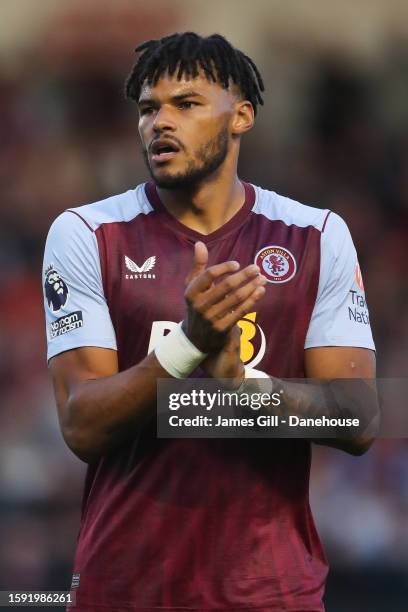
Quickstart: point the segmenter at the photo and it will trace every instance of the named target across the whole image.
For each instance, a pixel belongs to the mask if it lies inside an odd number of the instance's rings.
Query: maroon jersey
[[[88,468],[74,570],[78,611],[172,610],[321,611],[327,566],[309,507],[310,444],[303,440],[258,439],[254,440],[156,439],[154,425],[135,433],[133,439]],[[268,280],[265,296],[242,321],[241,356],[245,363],[277,377],[303,377],[304,347],[334,344],[324,320],[334,320],[341,300],[347,299],[352,278],[344,295],[323,319],[332,295],[325,295],[331,260],[337,261],[332,252],[324,256],[328,263],[322,266],[324,246],[322,237],[333,219],[333,236],[346,226],[336,215],[303,205],[246,183],[246,203],[228,223],[206,237],[178,222],[163,206],[152,183],[101,202],[66,211],[54,222],[48,238],[44,263],[44,276],[49,358],[63,351],[82,346],[97,346],[117,349],[120,371],[141,361],[164,333],[184,317],[184,281],[191,267],[195,242],[199,239],[207,244],[210,265],[234,259],[244,267],[256,261]],[[353,344],[343,329],[343,343]],[[364,338],[359,345],[368,346],[370,341]],[[155,423],[155,405],[151,413]]]

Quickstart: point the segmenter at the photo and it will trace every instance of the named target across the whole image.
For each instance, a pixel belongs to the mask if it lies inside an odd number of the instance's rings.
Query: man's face
[[[198,183],[219,168],[228,154],[230,143],[230,123],[237,97],[235,93],[224,89],[217,83],[210,82],[202,75],[188,81],[185,76],[179,81],[165,73],[155,86],[145,85],[142,89],[138,104],[140,117],[139,122],[139,130],[145,159],[153,179],[159,187],[170,189],[186,188]]]

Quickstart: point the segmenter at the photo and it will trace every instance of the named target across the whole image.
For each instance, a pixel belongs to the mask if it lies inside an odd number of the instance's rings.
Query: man
[[[264,84],[254,63],[219,35],[203,38],[191,32],[147,42],[137,49],[141,54],[125,86],[128,96],[138,104],[140,138],[152,181],[106,200],[66,211],[55,221],[48,236],[44,261],[45,306],[47,315],[48,353],[62,432],[68,445],[79,458],[89,462],[72,586],[77,589],[77,610],[198,610],[321,611],[327,567],[308,504],[310,444],[307,440],[162,440],[155,437],[156,380],[164,377],[186,378],[199,368],[207,377],[229,378],[234,389],[242,384],[245,364],[275,377],[374,378],[374,348],[369,323],[362,323],[363,291],[355,250],[345,223],[336,214],[303,205],[241,181],[236,174],[241,137],[252,128]],[[358,455],[372,443],[368,436],[348,442],[327,439],[327,443]],[[326,411],[328,402],[303,391],[298,411]],[[288,383],[284,391],[296,401],[296,386]]]

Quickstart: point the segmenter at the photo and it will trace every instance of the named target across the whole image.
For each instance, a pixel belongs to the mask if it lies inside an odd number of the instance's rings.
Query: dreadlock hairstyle
[[[155,85],[166,71],[171,77],[177,72],[176,78],[180,80],[183,76],[195,78],[201,69],[209,81],[218,82],[224,89],[228,89],[231,81],[237,86],[246,100],[250,101],[256,115],[258,103],[263,105],[263,99],[260,93],[264,91],[264,84],[258,69],[253,61],[239,50],[235,48],[222,36],[218,34],[214,34],[208,37],[202,37],[193,32],[186,32],[173,34],[157,40],[150,40],[142,44],[135,49],[135,53],[141,53],[128,78],[125,85],[125,93],[127,98],[138,101],[142,87],[145,82],[150,86]]]

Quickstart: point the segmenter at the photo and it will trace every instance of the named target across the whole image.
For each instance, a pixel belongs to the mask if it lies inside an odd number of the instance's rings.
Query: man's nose
[[[157,112],[153,124],[153,129],[158,132],[167,130],[168,131],[175,131],[176,127],[171,109],[163,105]]]

